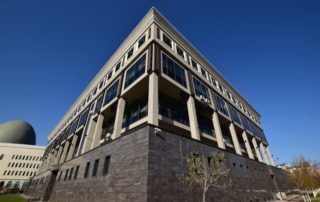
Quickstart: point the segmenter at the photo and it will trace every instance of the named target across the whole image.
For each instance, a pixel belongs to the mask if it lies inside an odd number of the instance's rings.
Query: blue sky
[[[37,144],[45,145],[50,132],[106,61],[151,7],[154,6],[227,78],[262,115],[262,122],[273,153],[278,163],[291,162],[293,157],[303,155],[310,159],[320,160],[320,119],[319,115],[320,91],[320,1],[273,0],[263,1],[179,1],[118,1],[23,1],[5,0],[0,2],[0,123],[14,119],[23,119],[32,124],[37,134]]]

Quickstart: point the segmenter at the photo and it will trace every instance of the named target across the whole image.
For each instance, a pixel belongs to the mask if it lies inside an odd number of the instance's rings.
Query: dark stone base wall
[[[148,141],[149,127],[145,127],[138,130],[100,147],[99,147],[65,163],[60,166],[58,176],[51,194],[50,201],[63,202],[82,202],[86,201],[90,202],[97,201],[109,201],[107,202],[123,201],[134,202],[147,201],[147,179]],[[41,187],[46,187],[47,184],[40,184],[36,185],[31,185],[27,193],[28,195],[39,196],[42,198],[44,189]],[[64,177],[66,170],[75,167],[80,164],[80,167],[77,179],[68,179],[64,180]],[[108,175],[102,175],[105,157],[111,155]],[[94,178],[92,175],[94,161],[99,158],[99,164],[97,174]],[[87,162],[91,162],[89,173],[87,178],[84,178],[85,169]],[[47,175],[51,172],[46,172],[36,177],[40,178],[45,175]],[[59,182],[58,179],[61,171],[63,172]]]
[[[196,153],[208,155],[213,152],[222,150],[206,145],[197,141],[163,131],[156,133],[152,127],[146,126],[82,155],[55,168],[59,170],[51,195],[50,200],[59,202],[70,201],[80,202],[85,201],[104,201],[113,202],[117,201],[138,202],[180,202],[196,202],[201,201],[201,191],[197,186],[189,187],[180,183],[176,177],[185,170],[185,157],[192,153]],[[225,152],[227,161],[231,171],[232,177],[232,186],[225,190],[213,189],[209,190],[207,194],[207,201],[219,201],[224,202],[239,201],[264,201],[271,198],[275,192],[286,189],[285,177],[281,170],[231,153]],[[47,188],[51,171],[47,171],[35,177],[35,179],[48,179],[36,184],[30,185],[27,194],[43,198],[44,193]],[[76,166],[80,164],[80,167],[77,179],[70,179],[63,180],[66,170]],[[102,173],[105,156],[111,155],[109,174],[105,176]],[[97,176],[92,177],[93,164],[96,159],[99,159],[99,164]],[[84,178],[85,167],[87,162],[91,162],[88,178]],[[61,170],[62,174],[60,181],[58,181]]]
[[[202,192],[197,186],[189,187],[179,182],[177,175],[182,174],[185,168],[186,164],[184,160],[186,156],[195,153],[209,156],[213,152],[225,152],[227,163],[230,169],[230,173],[232,176],[232,185],[228,188],[224,190],[215,188],[211,189],[207,192],[207,201],[235,202],[246,201],[263,201],[270,200],[278,190],[278,186],[282,190],[286,190],[287,186],[285,176],[282,170],[267,165],[238,155],[226,152],[217,148],[211,147],[194,140],[185,138],[180,136],[163,131],[156,134],[150,134],[149,140],[148,198],[148,202],[168,201],[183,202],[196,202],[201,201]],[[275,176],[272,179],[271,175]]]

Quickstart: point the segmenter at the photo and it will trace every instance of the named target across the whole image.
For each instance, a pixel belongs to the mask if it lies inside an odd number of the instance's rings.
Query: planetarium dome
[[[35,132],[32,126],[28,123],[24,121],[18,120],[12,120],[14,121],[10,121],[0,124],[0,143],[7,143],[22,144],[35,145],[36,141],[36,137]]]

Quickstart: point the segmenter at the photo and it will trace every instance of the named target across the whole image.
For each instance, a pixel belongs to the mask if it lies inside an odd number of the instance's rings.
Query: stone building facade
[[[191,201],[199,201],[200,191],[197,187],[188,187],[180,183],[177,176],[185,170],[185,157],[193,153],[208,155],[216,151],[224,152],[232,174],[232,186],[225,190],[212,189],[208,194],[209,201],[269,201],[275,194],[286,189],[285,177],[282,171],[276,167],[260,122],[260,115],[220,73],[156,10],[152,8],[108,61],[72,106],[49,136],[49,141],[39,173],[29,184],[27,193],[39,197],[45,201]]]

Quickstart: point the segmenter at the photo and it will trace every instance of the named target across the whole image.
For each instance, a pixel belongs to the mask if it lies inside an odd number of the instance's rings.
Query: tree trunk
[[[206,202],[206,192],[207,191],[203,190],[202,198],[202,202]]]

